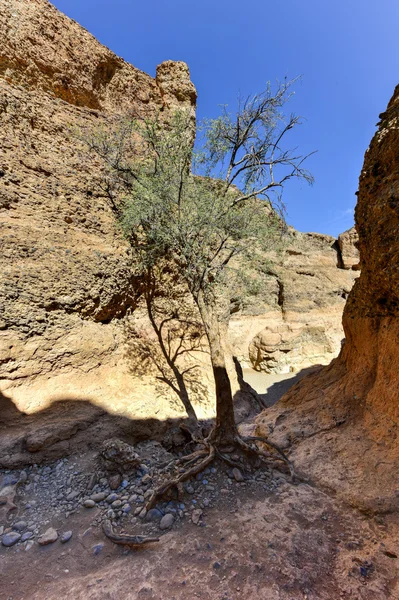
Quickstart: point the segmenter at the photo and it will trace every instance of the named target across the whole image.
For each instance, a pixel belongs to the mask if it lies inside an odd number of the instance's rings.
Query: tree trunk
[[[215,427],[209,439],[213,442],[228,445],[232,444],[238,434],[235,421],[233,399],[230,380],[227,372],[225,360],[225,346],[227,334],[227,324],[220,321],[217,316],[217,310],[215,305],[207,302],[201,291],[195,299],[198,307],[205,330],[209,344],[211,361],[215,383],[216,401],[216,422]]]

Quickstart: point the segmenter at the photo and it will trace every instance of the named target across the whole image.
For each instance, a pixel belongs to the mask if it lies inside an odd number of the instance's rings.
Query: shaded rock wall
[[[273,439],[292,449],[292,456],[299,469],[316,481],[333,489],[344,498],[365,509],[374,511],[395,510],[399,509],[399,489],[397,475],[399,464],[399,369],[399,117],[399,85],[385,112],[381,114],[378,129],[365,155],[364,165],[360,177],[358,199],[355,216],[359,240],[361,274],[349,296],[343,318],[346,342],[338,359],[314,375],[304,378],[275,406],[260,417],[257,425],[259,433],[273,433]]]

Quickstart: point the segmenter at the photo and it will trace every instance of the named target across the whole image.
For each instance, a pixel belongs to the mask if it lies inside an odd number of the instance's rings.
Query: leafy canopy
[[[281,110],[289,98],[292,82],[284,82],[273,95],[270,84],[263,93],[240,102],[237,114],[233,116],[224,108],[220,118],[204,121],[199,128],[199,141],[193,146],[193,123],[189,113],[177,109],[167,122],[159,117],[154,119],[124,119],[113,133],[103,132],[90,140],[91,147],[104,158],[124,191],[123,197],[117,208],[122,228],[145,268],[151,268],[164,259],[172,260],[195,297],[200,291],[207,292],[234,263],[234,259],[239,253],[253,254],[256,248],[270,248],[283,228],[281,193],[286,182],[292,178],[302,178],[311,183],[313,178],[302,166],[305,158],[282,146],[288,131],[300,123],[298,117],[291,115],[286,121]]]

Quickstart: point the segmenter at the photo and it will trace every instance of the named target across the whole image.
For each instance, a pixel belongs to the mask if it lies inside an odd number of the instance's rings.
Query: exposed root
[[[292,463],[281,449],[277,445],[265,438],[261,437],[253,436],[242,438],[238,436],[237,441],[242,448],[247,451],[255,453],[260,457],[269,458],[279,459],[285,463],[289,468],[291,476],[292,481],[294,481],[296,477],[296,474]],[[278,453],[279,457],[272,455],[257,447],[252,446],[245,442],[260,442],[270,446],[272,448]]]
[[[183,473],[178,477],[167,481],[155,490],[145,507],[147,511],[152,508],[161,497],[170,489],[179,485],[179,484],[200,472],[208,466],[213,460],[215,456],[215,449],[213,446],[209,446],[209,453],[200,463],[196,464],[188,470]],[[185,458],[190,459],[188,462],[197,461],[203,454],[203,452],[197,452]]]
[[[294,468],[291,462],[280,448],[275,444],[262,437],[241,437],[237,433],[227,446],[216,440],[210,436],[205,440],[201,442],[205,447],[179,459],[167,463],[166,468],[162,469],[164,471],[168,470],[172,465],[176,467],[184,464],[185,468],[180,470],[181,474],[175,478],[168,480],[157,488],[152,495],[145,507],[148,512],[170,489],[175,488],[182,491],[182,483],[202,471],[217,457],[231,467],[243,470],[246,466],[227,455],[238,449],[265,462],[265,459],[279,460],[286,464],[289,468],[292,481],[296,476]],[[267,452],[256,445],[256,442],[261,442],[271,447],[278,454]]]
[[[142,536],[138,535],[122,534],[118,534],[113,531],[112,525],[110,520],[104,520],[102,527],[103,531],[106,537],[116,544],[127,546],[134,549],[138,549],[141,548],[148,543],[158,542],[160,538],[155,538]]]

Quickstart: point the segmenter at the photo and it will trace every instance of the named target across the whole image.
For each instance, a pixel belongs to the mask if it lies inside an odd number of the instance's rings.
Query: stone
[[[41,536],[38,541],[39,545],[46,545],[54,543],[58,538],[58,534],[56,530],[54,528],[50,527]]]
[[[25,543],[25,551],[29,551],[34,545],[34,541],[32,540],[30,540]]]
[[[121,478],[118,487],[122,481],[122,474],[131,472],[137,469],[140,463],[140,458],[132,446],[116,438],[114,439],[107,440],[103,443],[100,454],[105,470],[111,473],[117,473]]]
[[[24,470],[23,469],[20,473],[19,480],[20,483],[26,483],[27,479],[28,479],[28,475],[26,471]]]
[[[122,501],[120,499],[116,499],[118,500],[113,501],[111,505],[112,508],[115,509],[120,508],[122,505]]]
[[[95,507],[96,504],[94,500],[92,499],[87,499],[85,500],[84,500],[83,504],[85,508],[91,508]]]
[[[74,500],[80,496],[81,492],[76,490],[71,492],[66,496],[66,500],[69,501],[69,502]]]
[[[24,521],[17,521],[12,527],[14,530],[20,532],[24,531],[27,527],[27,523]]]
[[[108,504],[112,504],[114,501],[118,500],[118,495],[116,493],[112,493],[108,495],[105,499]]]
[[[105,492],[97,492],[99,493],[92,494],[90,497],[90,499],[97,503],[102,501],[106,499],[107,495]]]
[[[62,544],[67,543],[72,537],[73,533],[70,529],[69,531],[63,532],[60,537],[60,540]]]
[[[191,514],[191,518],[192,522],[196,525],[200,525],[199,524],[202,518],[203,512],[201,509],[194,509]]]
[[[235,467],[232,471],[232,474],[234,478],[237,482],[243,482],[244,480],[241,470]]]
[[[6,533],[3,535],[2,540],[2,545],[6,547],[10,547],[17,543],[21,538],[21,534],[17,532],[13,531],[12,532]]]
[[[32,538],[34,534],[32,534],[34,533],[29,531],[24,533],[23,533],[21,537],[21,542],[24,542]]]
[[[113,490],[117,490],[120,485],[122,481],[122,476],[119,474],[113,474],[115,475],[111,475],[108,480],[109,484],[109,487]]]
[[[97,544],[92,547],[92,551],[95,556],[99,554],[102,550],[104,548],[104,544],[102,543],[98,543],[100,544]]]
[[[88,490],[92,490],[95,486],[97,482],[98,478],[96,473],[92,473],[89,480],[87,488]]]
[[[161,520],[163,516],[162,512],[156,508],[152,508],[146,513],[145,520],[148,522],[157,522]]]
[[[164,530],[168,529],[172,526],[174,522],[174,518],[173,514],[169,513],[163,516],[159,524],[159,529]]]
[[[131,507],[130,504],[127,503],[123,505],[122,508],[123,513],[127,514],[131,511]]]

